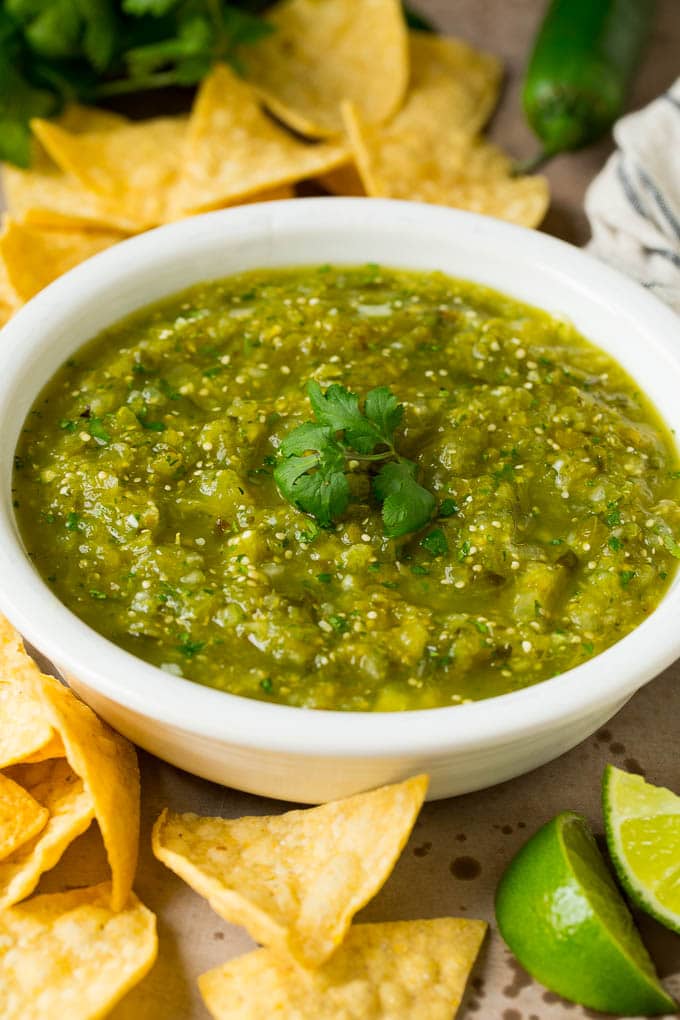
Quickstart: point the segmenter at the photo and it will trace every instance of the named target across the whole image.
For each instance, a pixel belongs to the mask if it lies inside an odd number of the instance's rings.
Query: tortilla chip
[[[363,117],[370,123],[382,123],[399,108],[406,90],[409,72],[407,34],[400,3],[395,0],[284,0],[266,14],[275,31],[243,50],[242,57],[248,78],[273,113],[296,131],[312,137],[328,137],[341,133],[340,103],[347,99],[356,103]]]
[[[6,618],[0,615],[0,769],[24,760],[47,750],[56,736],[35,685],[41,674],[36,664],[25,652],[21,638]]]
[[[55,734],[45,745],[35,752],[21,759],[21,764],[38,763],[54,758],[65,757],[65,751],[63,743],[60,737]]]
[[[318,175],[347,161],[348,155],[344,143],[310,143],[301,141],[273,122],[261,109],[253,89],[223,65],[217,65],[201,85],[190,118],[182,172],[170,200],[171,217],[177,218],[185,214],[217,208],[257,194],[262,191]]]
[[[166,221],[166,195],[175,178],[180,165],[186,133],[187,118],[180,116],[148,119],[140,122],[128,122],[116,128],[80,133],[66,130],[52,121],[34,120],[31,125],[34,133],[58,167],[76,179],[87,190],[102,198],[109,207],[114,206],[125,221],[134,223],[139,231]]]
[[[214,910],[226,920],[243,925],[255,939],[283,955],[291,955],[305,967],[317,967],[331,955],[344,938],[354,914],[378,892],[390,874],[408,838],[424,798],[428,782],[427,776],[417,776],[404,782],[317,807],[269,817],[248,817],[232,820],[173,814],[165,810],[153,827],[152,846],[155,855],[209,901]]]
[[[4,859],[44,828],[50,813],[25,790],[11,779],[0,772],[0,860]]]
[[[342,196],[363,197],[367,194],[355,163],[353,162],[321,176],[317,181],[324,189],[332,194]]]
[[[0,328],[6,324],[21,304],[9,281],[4,264],[0,259]]]
[[[68,230],[79,229],[114,229],[133,233],[137,228],[136,222],[122,215],[113,207],[107,206],[103,198],[85,190],[75,177],[64,172],[53,163],[40,144],[34,143],[32,150],[31,168],[25,171],[9,165],[3,167],[3,185],[9,211],[12,217],[28,225]]]
[[[123,239],[123,234],[108,232],[54,230],[20,224],[8,218],[3,232],[0,236],[0,256],[13,289],[22,301],[27,301],[55,279],[81,262]]]
[[[387,127],[375,128],[363,122],[355,108],[349,104],[343,105],[343,114],[361,177],[368,195],[419,201],[463,209],[496,217],[529,227],[537,226],[545,215],[549,202],[549,191],[546,179],[539,176],[511,177],[511,161],[499,148],[456,130],[443,131],[438,121],[406,123],[410,102]]]
[[[41,895],[0,914],[0,998],[3,1020],[54,1020],[57,1016],[70,1020],[89,1020],[105,1016],[127,991],[142,979],[154,963],[157,952],[155,916],[133,895],[123,910],[115,913],[109,908],[110,886],[104,884],[62,893]]]
[[[132,745],[103,722],[66,687],[53,677],[42,675],[38,667],[26,653],[20,636],[6,619],[0,616],[0,676],[8,678],[5,683],[17,687],[44,727],[42,742],[27,750],[45,753],[56,749],[55,736],[62,742],[68,764],[62,759],[55,759],[32,765],[16,766],[18,773],[10,774],[54,815],[55,811],[45,799],[65,799],[53,792],[52,786],[74,788],[73,779],[77,779],[84,797],[78,800],[76,813],[82,822],[88,810],[87,823],[60,845],[60,852],[46,867],[52,866],[72,839],[86,828],[94,814],[99,824],[112,873],[112,909],[119,909],[125,904],[132,885],[138,853],[140,784],[136,753]],[[46,785],[50,788],[41,795],[31,789],[29,783]],[[47,836],[53,821],[52,816],[39,840]],[[0,742],[7,727],[0,724]],[[2,868],[0,864],[0,891],[3,887]]]
[[[38,764],[13,766],[8,774],[49,812],[48,822],[40,832],[0,863],[0,911],[28,896],[36,887],[42,874],[53,867],[73,840],[88,828],[94,816],[93,800],[82,781],[73,771],[65,759],[55,759]]]
[[[450,918],[352,926],[342,946],[320,970],[306,971],[264,949],[241,956],[199,977],[199,988],[209,1010],[217,1020],[257,1020],[275,1016],[281,1020],[407,1020],[452,1020],[461,1002],[465,987],[487,927],[484,921]]]
[[[49,720],[62,739],[69,765],[81,779],[92,800],[95,815],[101,831],[112,874],[112,909],[121,910],[130,895],[137,862],[139,835],[140,781],[136,753],[133,745],[103,722],[67,688],[51,677],[41,676],[41,694]]]
[[[118,113],[100,108],[73,103],[68,105],[58,117],[52,119],[52,123],[56,123],[65,130],[74,133],[82,133],[106,131],[121,127],[129,122],[128,118]]]
[[[406,103],[402,111],[404,123],[412,123],[418,114],[426,123],[434,122],[441,133],[454,130],[475,134],[483,128],[497,103],[502,76],[502,65],[494,55],[474,48],[457,38],[439,36],[424,32],[410,31],[409,44],[411,67],[411,81]],[[362,114],[361,107],[357,106],[361,120],[367,120]]]

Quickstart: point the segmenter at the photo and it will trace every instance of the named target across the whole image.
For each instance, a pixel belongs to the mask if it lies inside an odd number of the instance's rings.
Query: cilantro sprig
[[[367,393],[362,408],[357,394],[338,384],[333,384],[324,392],[316,381],[310,380],[305,388],[316,420],[303,423],[292,431],[281,443],[274,479],[282,496],[293,505],[314,517],[322,527],[328,527],[343,514],[349,504],[351,493],[348,477],[351,460],[363,464],[372,474],[372,492],[381,505],[385,535],[393,539],[424,528],[431,518],[436,504],[434,495],[418,483],[418,464],[401,456],[395,448],[395,433],[402,421],[404,408],[388,387],[376,387]]]
[[[239,49],[271,32],[271,25],[256,15],[264,5],[254,0],[89,0],[0,0],[0,159],[26,167],[30,160],[30,118],[55,115],[65,103],[76,99],[92,104],[107,96],[175,86],[194,86],[204,77],[216,61],[227,61],[239,71]]]

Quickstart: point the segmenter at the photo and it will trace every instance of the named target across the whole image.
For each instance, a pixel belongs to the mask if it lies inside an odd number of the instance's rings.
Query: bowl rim
[[[313,710],[264,702],[224,692],[169,674],[127,652],[89,628],[57,599],[33,568],[20,543],[7,498],[0,498],[0,608],[23,635],[55,664],[110,701],[174,729],[223,743],[312,756],[367,757],[422,756],[489,745],[490,749],[591,714],[625,700],[680,656],[680,576],[676,579],[655,610],[628,635],[598,655],[564,673],[524,689],[467,704],[390,713]],[[122,242],[88,260],[55,281],[23,307],[4,329],[0,354],[0,430],[16,377],[38,344],[47,317],[55,315],[55,307],[84,307],[121,275],[148,269],[161,251],[180,250],[188,257],[193,247],[219,235],[226,243],[240,231],[284,231],[304,225],[311,231],[351,221],[361,225],[369,211],[372,230],[401,214],[416,228],[441,230],[443,222],[453,231],[478,233],[511,251],[518,250],[555,265],[555,271],[590,294],[609,293],[654,335],[654,354],[680,372],[680,318],[638,284],[564,241],[477,214],[408,202],[375,199],[351,198],[323,198],[285,200],[213,212],[158,228]],[[4,486],[12,468],[4,465]]]

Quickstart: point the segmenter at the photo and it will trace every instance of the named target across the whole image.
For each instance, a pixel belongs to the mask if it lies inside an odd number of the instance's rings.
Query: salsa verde
[[[567,670],[611,645],[642,621],[660,601],[680,556],[680,474],[673,441],[650,403],[612,358],[583,339],[568,322],[478,285],[433,273],[327,266],[249,272],[192,288],[113,325],[70,358],[34,403],[19,440],[14,477],[15,510],[26,547],[39,572],[66,606],[114,643],[171,673],[239,695],[309,708],[389,711],[451,705],[517,690]],[[371,461],[349,463],[350,502],[339,520],[325,528],[281,497],[273,478],[281,441],[310,416],[307,381],[346,386],[362,400],[373,386],[388,386],[405,408],[396,439],[400,454],[415,463],[420,484],[435,496],[434,514],[426,527],[397,539],[387,538],[373,490]]]

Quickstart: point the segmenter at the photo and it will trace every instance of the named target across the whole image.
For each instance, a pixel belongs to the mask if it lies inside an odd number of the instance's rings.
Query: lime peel
[[[608,765],[604,772],[602,793],[607,843],[617,874],[629,897],[635,905],[671,930],[680,933],[680,797],[668,789],[647,783],[642,777]]]
[[[597,1010],[624,1015],[661,1015],[675,1012],[677,1006],[659,982],[653,964],[634,925],[633,920],[606,867],[586,820],[572,812],[564,812],[542,827],[517,854],[501,879],[496,896],[496,917],[501,934],[520,963],[541,983],[568,999]]]

